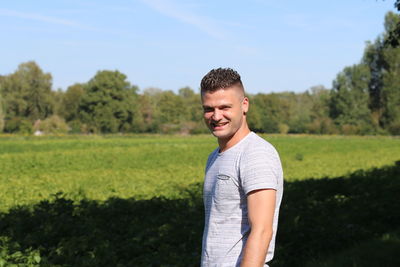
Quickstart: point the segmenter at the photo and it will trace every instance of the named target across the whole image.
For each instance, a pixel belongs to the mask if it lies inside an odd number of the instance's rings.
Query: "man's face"
[[[231,138],[240,128],[245,126],[245,117],[244,113],[248,111],[248,100],[238,88],[230,87],[211,92],[206,92],[202,94],[202,102],[204,113],[204,119],[206,124],[211,131],[213,135],[222,140]]]

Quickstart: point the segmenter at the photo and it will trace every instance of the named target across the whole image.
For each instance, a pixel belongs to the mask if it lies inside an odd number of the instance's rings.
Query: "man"
[[[246,121],[246,117],[249,107],[249,100],[245,95],[243,85],[237,72],[229,68],[225,69],[220,68],[211,70],[201,81],[201,97],[204,113],[204,121],[212,133],[218,140],[219,147],[209,155],[206,167],[204,186],[205,223],[203,237],[201,267],[255,267],[268,266],[267,262],[273,257],[279,210],[282,197],[283,185],[283,177],[280,159],[273,146],[250,130]]]

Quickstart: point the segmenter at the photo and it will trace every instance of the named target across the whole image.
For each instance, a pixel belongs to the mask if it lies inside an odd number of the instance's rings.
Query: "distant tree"
[[[84,84],[76,83],[76,84],[69,86],[63,96],[62,96],[60,113],[65,119],[67,122],[79,119],[79,109],[81,101],[82,98],[85,92],[85,88],[84,90],[85,85]]]
[[[136,120],[140,119],[137,102],[137,87],[133,86],[126,80],[126,76],[118,71],[99,71],[88,83],[85,88],[85,92],[79,104],[79,112],[81,120],[88,125],[90,131],[106,133],[127,132],[135,131],[136,124]]]
[[[279,95],[275,93],[271,94],[260,94],[262,93],[252,96],[250,101],[253,103],[250,108],[248,117],[249,119],[249,127],[254,130],[257,131],[269,133],[275,133],[279,132],[283,128],[281,124],[288,121],[289,113],[287,107],[287,103],[285,103]],[[254,119],[250,119],[253,117],[254,115]]]
[[[202,113],[200,95],[195,93],[190,87],[185,87],[180,89],[179,88],[178,94],[182,100],[185,107],[187,107],[187,113],[183,115],[185,115],[184,119],[188,121],[197,121],[202,119]]]
[[[252,131],[259,132],[264,132],[263,121],[262,116],[264,115],[263,110],[263,108],[259,100],[257,100],[258,103],[254,102],[256,98],[261,97],[258,95],[248,95],[249,101],[250,104],[248,113],[247,120],[249,127]]]
[[[32,122],[25,118],[24,118],[16,116],[5,121],[4,128],[4,132],[9,133],[32,134],[33,130],[33,126]]]
[[[51,91],[54,106],[53,107],[53,115],[62,116],[63,106],[63,100],[65,93],[65,92],[60,88],[55,91]]]
[[[3,78],[0,83],[1,91],[6,104],[5,109],[6,115],[6,119],[10,119],[17,116],[26,118],[33,122],[38,119],[43,119],[52,114],[54,105],[51,92],[52,82],[52,78],[50,73],[44,73],[38,65],[35,62],[31,61],[19,65],[17,70],[13,73]]]
[[[181,124],[185,119],[188,113],[187,106],[185,106],[182,98],[178,95],[177,95],[172,91],[165,91],[161,93],[159,100],[157,104],[158,110],[157,117],[156,119],[161,131],[167,133],[176,132],[180,130]]]
[[[307,127],[307,132],[317,134],[331,134],[336,133],[336,128],[333,123],[332,119],[329,116],[330,91],[323,86],[322,86],[314,86],[310,88],[309,97],[311,101],[310,116],[311,120]]]
[[[38,65],[35,62],[31,61],[19,65],[17,70],[13,73],[3,77],[0,81],[0,91],[3,97],[5,116],[5,131],[21,129],[26,132],[26,125],[29,121],[33,126],[33,122],[37,120],[46,118],[52,114],[54,109],[54,95],[51,90],[52,84],[52,78],[50,73],[44,73]],[[15,124],[22,123],[24,124],[20,127]],[[10,127],[7,126],[8,122],[11,123]]]
[[[182,133],[196,133],[203,132],[207,129],[202,121],[202,110],[200,106],[200,96],[194,92],[190,87],[180,88],[178,95],[172,91],[166,91],[156,88],[148,88],[144,90],[142,95],[139,96],[139,105],[140,113],[143,119],[143,131],[150,132],[173,133],[179,132]]]
[[[324,118],[329,116],[329,106],[330,94],[330,90],[321,85],[317,85],[319,86],[314,86],[310,88],[310,92],[309,93],[311,101],[311,119]]]
[[[371,125],[371,119],[369,107],[369,85],[371,77],[368,66],[364,64],[360,64],[349,67],[345,67],[343,71],[339,73],[333,83],[333,90],[331,91],[330,114],[334,121],[344,129],[346,133],[356,134],[361,133],[368,133],[371,131],[367,127]]]
[[[399,76],[400,68],[399,64],[400,60],[400,47],[391,47],[384,44],[395,26],[399,24],[400,20],[400,15],[396,14],[392,12],[388,12],[385,17],[385,32],[376,39],[374,43],[369,42],[364,52],[362,63],[368,65],[371,73],[371,78],[369,86],[370,98],[370,105],[372,120],[374,127],[378,129],[383,129],[393,134],[400,134],[400,130],[395,130],[400,128],[400,111],[398,107],[400,102],[400,87]]]
[[[3,106],[3,102],[1,94],[0,95],[0,134],[3,130],[4,126],[4,117]]]
[[[159,113],[158,109],[158,105],[160,97],[163,91],[158,88],[148,88],[143,91],[143,94],[139,95],[139,110],[142,117],[142,125],[141,130],[144,132],[149,132],[154,133],[159,131],[159,127],[157,119]]]
[[[382,55],[384,62],[382,73],[382,96],[381,94],[383,109],[381,123],[390,133],[400,135],[400,46],[396,47],[388,47],[382,50]],[[386,38],[394,29],[400,25],[400,15],[389,11],[385,18],[385,29],[384,38]]]
[[[200,94],[194,92],[194,90],[189,87],[186,87],[179,89],[179,94],[187,111],[181,123],[181,133],[203,133],[207,132],[207,128],[203,121],[203,112],[201,106],[201,101]]]
[[[400,46],[400,21],[398,21],[394,23],[388,32],[387,38],[385,39],[384,43],[386,47],[389,46],[395,48]],[[397,10],[400,11],[400,0],[396,0],[394,5]]]
[[[381,118],[383,110],[382,90],[383,84],[383,73],[385,62],[383,55],[383,51],[385,48],[382,43],[381,37],[377,39],[374,43],[368,42],[363,55],[362,63],[368,66],[371,74],[371,78],[369,84],[369,97],[370,95],[369,107],[371,111],[372,122],[375,128],[381,127]]]
[[[292,92],[293,93],[286,93],[280,94],[282,99],[285,104],[285,108],[288,112],[288,118],[284,118],[280,121],[281,129],[287,125],[289,133],[302,133],[307,132],[307,127],[311,121],[311,108],[312,104],[310,95],[306,92],[304,93],[300,93],[296,94]],[[284,131],[279,131],[282,133]]]

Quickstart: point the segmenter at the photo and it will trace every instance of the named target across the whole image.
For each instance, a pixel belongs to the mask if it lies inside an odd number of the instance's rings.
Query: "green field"
[[[123,198],[133,197],[146,199],[156,196],[165,196],[171,198],[179,197],[180,190],[193,183],[202,182],[204,165],[208,154],[216,147],[216,140],[210,136],[77,136],[73,137],[0,137],[0,189],[1,211],[16,205],[32,203],[48,198],[52,194],[62,192],[73,198],[85,196],[90,199],[103,200],[116,196]],[[271,136],[265,135],[264,138],[271,142],[279,151],[283,165],[286,181],[300,180],[308,178],[335,177],[342,176],[357,170],[364,170],[391,164],[400,158],[400,139],[387,137]]]
[[[198,260],[202,223],[201,188],[204,165],[208,154],[218,145],[212,136],[176,136],[132,135],[128,136],[76,136],[44,137],[0,136],[0,247],[4,255],[0,254],[0,267],[2,262],[33,262],[31,266],[116,266],[118,261],[123,266],[198,266],[187,263],[194,259]],[[399,192],[398,164],[394,163],[400,160],[400,138],[387,137],[299,136],[264,135],[263,137],[274,145],[280,154],[284,170],[286,184],[282,215],[283,232],[291,234],[291,239],[282,234],[277,249],[276,266],[295,266],[290,260],[278,257],[294,251],[303,252],[297,263],[303,266],[302,260],[309,259],[309,264],[322,264],[317,259],[326,258],[335,263],[335,255],[322,249],[306,253],[300,248],[291,247],[305,242],[297,235],[309,231],[310,236],[318,236],[312,246],[320,246],[321,238],[332,238],[341,226],[335,225],[316,234],[309,229],[311,224],[328,224],[322,216],[330,217],[326,210],[334,212],[351,203],[350,209],[355,214],[371,203],[371,208],[379,208],[382,213],[391,205],[398,205],[387,201]],[[399,226],[387,227],[393,223],[398,223],[398,214],[391,211],[394,215],[374,228],[368,226],[366,232],[361,232],[346,241],[333,239],[332,251],[341,255],[340,244],[354,248],[355,244],[362,247],[364,242],[380,242],[382,236],[397,245]],[[393,186],[381,190],[389,190],[381,207],[368,198],[379,185],[375,178],[393,180]],[[361,202],[354,202],[355,196],[343,189],[345,183],[357,190],[364,187],[369,189],[358,193],[366,194]],[[99,233],[91,233],[94,225],[113,236],[105,236],[99,241]],[[102,228],[111,218],[115,219],[116,232]],[[115,234],[119,228],[133,228],[124,235]],[[120,210],[120,206],[135,210],[132,215]],[[315,221],[302,216],[314,211]],[[128,248],[139,254],[133,257],[124,249]],[[177,244],[170,240],[172,236],[183,236],[175,239],[182,241]],[[153,239],[146,238],[144,227],[148,230]],[[65,236],[59,236],[59,227],[64,228]],[[131,244],[120,248],[115,242]],[[368,230],[377,233],[366,238]],[[42,234],[48,230],[49,235],[46,240]],[[34,256],[41,258],[41,263],[35,262]],[[173,214],[174,219],[162,213]],[[81,226],[81,231],[79,236],[76,232]],[[109,240],[118,236],[114,243]],[[364,217],[364,221],[369,215],[367,211]],[[138,215],[143,221],[136,221]],[[300,227],[299,232],[291,232]],[[328,204],[334,200],[335,205]]]

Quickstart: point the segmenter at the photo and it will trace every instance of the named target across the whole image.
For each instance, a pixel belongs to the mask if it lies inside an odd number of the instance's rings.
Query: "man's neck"
[[[219,147],[219,152],[223,152],[227,150],[232,147],[238,143],[251,132],[247,124],[245,124],[242,128],[237,131],[234,135],[226,139],[218,139]]]

